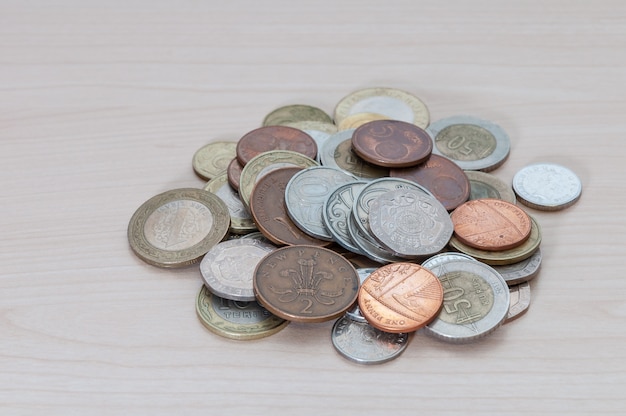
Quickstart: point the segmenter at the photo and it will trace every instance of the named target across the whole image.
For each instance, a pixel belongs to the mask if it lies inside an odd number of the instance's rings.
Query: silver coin
[[[489,173],[478,171],[464,171],[470,182],[470,195],[469,200],[484,199],[482,198],[500,199],[515,204],[516,200],[515,194],[511,186],[494,175]]]
[[[350,319],[360,322],[368,322],[363,316],[360,311],[358,304],[357,304],[351,309],[345,312],[345,316]],[[360,281],[361,286],[368,276],[378,268],[358,268],[357,271]]]
[[[516,285],[530,280],[537,276],[539,272],[542,260],[542,254],[539,247],[533,254],[533,255],[526,259],[519,262],[507,265],[492,266],[505,280],[509,286]]]
[[[241,301],[252,301],[256,300],[253,288],[253,277],[256,266],[262,258],[277,248],[260,240],[249,238],[242,238],[235,240],[227,240],[216,245],[205,255],[200,264],[200,271],[206,285],[215,294],[226,299]]]
[[[301,230],[314,237],[323,240],[330,241],[334,238],[325,225],[322,212],[325,202],[329,196],[338,186],[355,181],[355,177],[341,170],[325,166],[318,166],[305,169],[295,174],[289,181],[285,189],[285,202],[288,215]]]
[[[389,333],[381,331],[373,327],[366,322],[360,322],[344,317],[338,319],[333,326],[331,334],[331,339],[334,347],[344,357],[354,362],[361,364],[378,364],[387,362],[397,357],[406,349],[409,339],[409,333]]]
[[[431,270],[439,279],[444,289],[443,306],[438,316],[424,328],[425,332],[433,337],[453,343],[464,343],[477,340],[493,332],[502,324],[508,313],[510,302],[510,295],[508,287],[503,278],[491,267],[479,261],[463,260],[457,260],[435,266]]]
[[[451,261],[460,260],[465,260],[478,261],[470,256],[466,254],[457,252],[443,252],[430,257],[421,263],[424,268],[431,269],[437,266]]]
[[[355,197],[368,182],[362,181],[355,181],[337,187],[328,197],[324,204],[322,212],[322,217],[326,228],[332,236],[333,240],[346,249],[354,253],[360,254],[364,254],[360,248],[353,241],[348,229],[348,223]]]
[[[441,119],[431,124],[426,130],[433,140],[433,153],[449,158],[459,165],[464,170],[473,170],[490,171],[500,166],[506,159],[510,150],[510,139],[507,133],[497,124],[471,116],[460,115]]]
[[[204,189],[218,196],[226,205],[230,214],[231,220],[230,229],[230,233],[237,234],[247,233],[257,229],[249,210],[245,207],[238,194],[228,182],[228,177],[226,173],[223,173],[210,180],[204,187]]]
[[[369,180],[388,176],[389,170],[386,168],[379,167],[366,162],[353,152],[351,142],[352,135],[355,129],[347,129],[339,132],[330,136],[324,143],[320,151],[320,160],[322,165],[342,170],[347,172],[363,180]]]
[[[531,294],[529,282],[525,282],[520,284],[509,287],[510,299],[510,304],[508,313],[504,323],[505,324],[520,317],[522,315],[528,310],[531,300]]]
[[[354,215],[350,215],[348,222],[348,229],[351,239],[359,248],[365,256],[372,260],[382,264],[405,261],[407,260],[396,256],[389,252],[370,236],[362,232],[358,226]]]
[[[434,197],[424,194],[420,191],[405,189],[398,189],[382,194],[371,202],[369,212],[369,225],[372,235],[387,249],[396,256],[407,258],[414,258],[422,256],[430,256],[442,250],[448,243],[453,232],[454,227],[446,208]]]
[[[536,209],[551,211],[563,209],[572,205],[580,198],[582,190],[582,183],[576,174],[567,168],[556,164],[548,163],[539,163],[524,167],[515,174],[513,180],[513,189],[522,203]]]

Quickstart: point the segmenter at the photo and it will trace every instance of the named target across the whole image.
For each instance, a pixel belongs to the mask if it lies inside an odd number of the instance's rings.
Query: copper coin
[[[295,167],[287,167],[271,171],[258,180],[252,191],[250,199],[250,211],[259,231],[272,242],[279,245],[302,245],[325,246],[330,245],[332,241],[322,241],[310,236],[299,229],[297,225],[290,219],[285,204],[285,190],[290,178],[303,169]]]
[[[301,130],[295,128],[284,126],[266,126],[251,131],[246,134],[238,141],[236,149],[237,158],[243,166],[251,159],[261,153],[273,150],[287,150],[297,152],[303,154],[311,159],[315,159],[318,151],[316,142],[311,136]]]
[[[423,327],[436,317],[440,310],[443,302],[443,288],[438,278],[427,269],[413,263],[399,262],[380,267],[369,276],[362,285],[359,291],[358,302],[361,313],[371,325],[383,331],[392,333],[409,332],[415,331]]]
[[[236,157],[231,160],[227,167],[228,182],[235,190],[239,190],[240,179],[243,167],[239,162]]]
[[[442,156],[431,154],[427,161],[413,167],[390,169],[390,176],[410,180],[418,183],[428,189],[439,202],[450,212],[460,205],[468,200],[470,193],[470,183],[468,178],[464,171],[456,164],[450,160]]]
[[[432,139],[423,129],[413,124],[395,120],[375,120],[362,125],[355,130],[352,137],[352,146],[355,153],[363,159],[378,166],[391,167],[405,167],[414,166],[425,161],[431,154],[433,147]]]
[[[253,285],[258,302],[275,315],[287,320],[299,322],[322,322],[337,318],[354,305],[358,294],[360,281],[357,271],[345,258],[331,250],[319,247],[300,245],[282,247],[269,254],[259,262],[254,272]]]
[[[515,205],[498,199],[478,199],[466,202],[452,212],[451,217],[454,227],[454,234],[458,240],[469,246],[483,250],[492,251],[508,250],[519,246],[529,238],[531,230],[531,220],[527,213]]]

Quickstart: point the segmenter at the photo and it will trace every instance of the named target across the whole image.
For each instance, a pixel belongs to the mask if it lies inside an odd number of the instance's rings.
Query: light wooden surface
[[[4,1],[0,1],[0,235],[0,414],[92,415],[321,414],[449,415],[466,414],[624,414],[626,410],[626,280],[623,267],[626,243],[624,175],[626,171],[626,4],[620,1],[444,2],[420,1],[64,1]],[[457,114],[470,114],[499,123],[513,138],[510,159],[493,173],[507,182],[526,164],[542,161],[562,163],[577,173],[583,182],[583,196],[576,205],[554,214],[528,210],[542,224],[544,262],[540,274],[532,283],[532,305],[527,314],[476,344],[451,346],[417,333],[402,357],[381,366],[358,366],[339,357],[329,341],[331,324],[292,325],[270,338],[249,342],[228,341],[206,331],[195,316],[194,299],[202,284],[198,269],[162,270],[143,263],[129,249],[125,231],[132,213],[149,197],[171,188],[204,185],[191,169],[192,153],[213,139],[235,140],[258,126],[266,113],[284,104],[307,103],[331,112],[338,100],[354,90],[374,86],[396,87],[414,93],[427,103],[433,120]]]

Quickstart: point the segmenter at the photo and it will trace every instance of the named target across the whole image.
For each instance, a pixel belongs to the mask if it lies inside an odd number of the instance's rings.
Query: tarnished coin
[[[513,180],[513,188],[520,201],[530,207],[541,210],[552,211],[563,209],[568,207],[575,203],[580,198],[582,190],[582,183],[576,174],[567,168],[556,164],[548,163],[539,163],[524,167],[515,174]]]
[[[351,129],[355,129],[371,121],[382,120],[389,120],[389,117],[381,114],[371,113],[358,113],[347,116],[342,121],[338,126],[338,130],[341,131]]]
[[[200,271],[206,285],[212,292],[223,298],[241,301],[252,301],[256,300],[253,289],[253,274],[258,262],[269,253],[275,250],[276,246],[257,239],[246,239],[230,240],[219,243],[210,249],[200,262]]]
[[[453,116],[434,122],[426,129],[434,142],[433,153],[444,156],[454,161],[464,170],[475,170],[488,171],[498,168],[506,159],[510,150],[510,139],[506,132],[497,124],[471,116]]]
[[[289,321],[275,316],[255,301],[249,302],[234,301],[222,298],[210,292],[207,287],[203,285],[196,299],[196,312],[202,324],[212,332],[223,337],[236,340],[250,340],[263,338],[274,334],[288,325]]]
[[[474,341],[491,333],[501,325],[508,314],[510,298],[508,286],[502,277],[491,267],[478,261],[464,260],[456,260],[435,266],[432,271],[439,279],[443,287],[443,306],[436,318],[424,328],[426,333],[442,340],[453,343],[462,343]]]
[[[430,191],[448,211],[452,211],[457,207],[468,200],[470,193],[470,183],[468,177],[465,173],[457,164],[446,158],[438,155],[432,154],[425,162],[413,167],[403,168],[395,168],[390,170],[390,177],[402,178],[418,183]]]
[[[295,128],[284,126],[268,126],[255,129],[247,133],[237,142],[236,153],[238,161],[244,166],[254,157],[262,153],[274,150],[287,150],[297,152],[315,160],[318,151],[316,142],[312,137],[300,130]]]
[[[192,166],[197,175],[207,180],[209,180],[220,174],[226,170],[230,162],[236,155],[237,142],[220,141],[207,144],[195,152],[192,161]]]
[[[387,362],[397,357],[406,349],[409,339],[409,333],[390,333],[379,330],[365,322],[361,322],[355,321],[346,317],[342,317],[337,320],[333,326],[331,336],[332,343],[336,350],[343,356],[349,360],[361,364],[379,364]]]
[[[341,170],[323,166],[317,166],[302,170],[294,175],[290,180],[285,190],[285,201],[288,214],[295,224],[304,232],[318,239],[333,241],[332,235],[325,225],[322,216],[323,207],[325,202],[333,190],[343,184],[354,181],[355,177]]]
[[[531,228],[530,218],[525,211],[513,204],[497,199],[480,199],[466,202],[453,211],[450,216],[454,226],[454,234],[461,242],[472,247],[484,250],[500,251],[514,248],[522,244],[530,236]]]
[[[430,256],[442,250],[448,243],[453,231],[453,225],[446,209],[437,199],[420,191],[408,189],[398,189],[383,194],[372,201],[369,208],[369,225],[372,235],[386,248],[395,255],[405,258],[414,258],[422,256]]]
[[[293,104],[280,107],[274,110],[266,116],[263,122],[263,126],[284,125],[289,125],[293,123],[313,121],[327,123],[332,123],[332,118],[324,111],[316,107],[309,105],[297,104]]]
[[[326,228],[336,243],[348,250],[355,253],[363,253],[353,240],[348,229],[348,223],[352,213],[352,207],[356,196],[360,191],[368,182],[362,181],[355,181],[340,186],[333,190],[327,198],[324,204],[322,212],[322,217]]]
[[[127,235],[132,250],[139,258],[152,265],[168,268],[183,267],[198,262],[211,248],[225,237],[229,229],[230,217],[226,204],[217,196],[201,189],[183,188],[164,192],[151,198],[139,207],[130,219]]]
[[[525,282],[520,284],[512,286],[509,286],[510,300],[510,304],[508,313],[504,323],[505,324],[518,318],[528,310],[531,300],[531,292],[529,282]]]
[[[228,165],[227,168],[228,181],[231,186],[234,190],[238,191],[240,184],[240,179],[243,167],[239,162],[235,156]]]
[[[370,274],[359,290],[358,302],[361,313],[371,325],[383,331],[395,333],[415,331],[423,327],[435,317],[441,308],[443,297],[442,285],[434,274],[430,271],[417,264],[400,262],[383,266]]]
[[[358,221],[353,214],[349,216],[348,223],[348,231],[352,240],[365,256],[374,261],[383,264],[406,261],[407,260],[394,255],[386,249],[372,237],[368,234],[363,233],[359,226],[357,225]]]
[[[245,206],[249,208],[249,202],[252,191],[257,181],[266,174],[271,171],[285,167],[298,167],[303,169],[309,167],[318,166],[318,163],[314,160],[299,153],[290,151],[278,150],[260,154],[256,156],[246,164],[241,172],[239,190],[239,195]]]
[[[515,204],[516,200],[515,194],[511,186],[494,175],[489,173],[478,171],[464,171],[470,183],[470,194],[469,199],[472,200],[488,198],[495,199],[500,199]]]
[[[377,166],[396,168],[414,166],[427,160],[432,152],[433,143],[429,135],[421,128],[413,124],[395,120],[376,120],[365,124],[357,128],[352,135],[352,147],[354,152],[364,160]]]
[[[526,259],[519,262],[507,265],[497,266],[492,266],[505,280],[509,286],[511,286],[526,282],[536,277],[539,271],[542,260],[542,255],[541,250],[539,247],[532,255]]]
[[[360,309],[357,302],[350,310],[346,311],[345,317],[360,322],[366,323],[367,321],[363,316],[360,311]],[[359,278],[361,286],[368,277],[371,273],[378,269],[376,268],[356,268]]]
[[[248,210],[243,204],[237,193],[229,183],[227,173],[223,172],[212,179],[205,185],[204,189],[218,196],[227,206],[230,214],[231,220],[229,229],[231,233],[238,234],[245,234],[250,232],[256,230],[256,226]]]
[[[334,118],[335,124],[340,125],[343,120],[351,115],[359,113],[373,113],[383,115],[391,119],[412,123],[422,128],[428,126],[430,117],[426,105],[418,98],[414,95],[404,91],[392,88],[368,88],[353,92],[340,100],[335,109],[334,114]]]
[[[325,142],[320,152],[320,160],[322,165],[337,168],[345,171],[361,179],[367,180],[384,177],[388,176],[389,169],[369,164],[353,152],[351,139],[353,131],[355,130],[351,129],[338,132],[329,137]]]
[[[421,265],[429,270],[437,266],[451,261],[460,260],[465,260],[478,261],[470,256],[462,253],[454,252],[443,252],[430,257],[422,262]]]
[[[302,169],[290,167],[292,168],[282,168],[268,173],[259,180],[253,190],[250,200],[250,211],[258,228],[269,240],[278,245],[299,245],[303,244],[319,246],[329,245],[331,241],[323,241],[310,236],[302,231],[291,219],[288,214],[285,203],[285,189],[290,179]]]
[[[339,317],[355,303],[359,287],[359,278],[355,269],[345,258],[331,250],[312,246],[288,246],[279,249],[265,257],[257,266],[254,277],[254,288],[258,301],[274,314],[288,320],[300,322],[323,322]]]

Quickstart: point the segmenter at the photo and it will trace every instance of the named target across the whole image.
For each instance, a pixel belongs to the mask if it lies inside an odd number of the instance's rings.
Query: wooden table
[[[2,199],[0,221],[0,414],[90,415],[323,414],[409,415],[508,414],[623,414],[626,409],[626,281],[623,268],[626,251],[625,191],[626,157],[626,3],[618,1],[429,2],[423,1],[207,2],[191,1],[24,2],[0,0],[0,143]],[[125,231],[133,211],[153,195],[174,188],[204,186],[190,166],[193,152],[213,140],[234,140],[260,125],[264,116],[279,105],[309,103],[332,113],[335,104],[351,91],[372,86],[394,87],[414,93],[428,104],[432,120],[465,113],[499,123],[513,139],[510,157],[494,174],[508,183],[520,168],[534,162],[556,162],[571,168],[584,182],[581,200],[567,210],[551,213],[528,209],[542,226],[544,260],[540,274],[532,283],[532,304],[527,314],[497,330],[491,337],[469,345],[449,345],[417,332],[402,357],[380,366],[360,366],[343,359],[330,343],[331,324],[292,324],[272,337],[249,342],[226,340],[206,330],[196,317],[194,302],[202,283],[198,267],[170,271],[146,265],[130,251]]]

